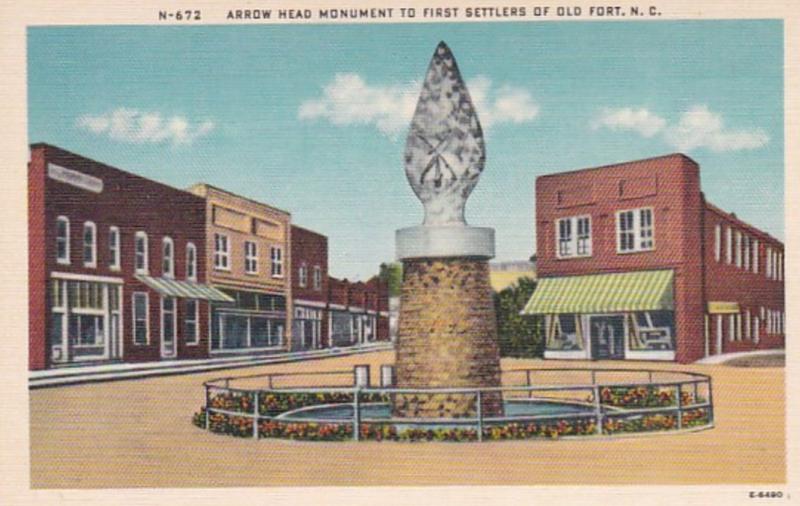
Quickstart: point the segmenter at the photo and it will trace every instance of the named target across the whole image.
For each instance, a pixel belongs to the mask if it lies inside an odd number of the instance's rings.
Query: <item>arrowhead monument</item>
[[[403,280],[397,344],[396,379],[398,388],[439,388],[500,387],[500,365],[495,314],[489,276],[488,260],[494,256],[494,229],[472,226],[466,223],[464,212],[466,200],[477,183],[485,164],[485,144],[478,116],[452,53],[442,41],[437,47],[429,65],[406,142],[405,171],[410,185],[424,206],[425,217],[422,225],[398,230],[396,234],[397,257],[403,262]],[[397,394],[393,408],[395,416],[453,418],[474,417],[477,412],[476,396],[472,394]],[[483,416],[502,416],[502,398],[498,392],[482,395],[481,408]]]

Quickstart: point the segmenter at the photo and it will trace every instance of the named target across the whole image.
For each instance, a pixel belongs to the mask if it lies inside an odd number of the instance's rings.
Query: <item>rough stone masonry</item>
[[[398,388],[431,388],[492,387],[500,385],[500,368],[495,313],[489,279],[488,263],[485,259],[452,258],[448,259],[412,259],[403,261],[404,269],[397,346],[396,372]],[[405,395],[395,398],[395,416],[459,418],[475,416],[477,412],[475,394],[446,394]],[[482,416],[495,416],[502,413],[502,402],[500,394],[483,394]]]

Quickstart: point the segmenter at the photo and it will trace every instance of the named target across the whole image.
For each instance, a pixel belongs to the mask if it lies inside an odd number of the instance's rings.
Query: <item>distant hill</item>
[[[526,277],[536,279],[535,263],[525,260],[517,261],[494,262],[490,263],[490,281],[494,291],[501,291],[517,281],[519,278]]]

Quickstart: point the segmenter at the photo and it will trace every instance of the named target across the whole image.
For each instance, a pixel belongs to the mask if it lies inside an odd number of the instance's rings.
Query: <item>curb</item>
[[[350,348],[338,348],[306,352],[284,353],[258,357],[215,359],[200,361],[187,361],[187,363],[177,363],[172,360],[169,364],[151,363],[138,365],[132,364],[111,365],[106,367],[77,368],[72,370],[63,369],[32,372],[29,378],[29,389],[34,389],[90,383],[195,373],[223,369],[231,369],[273,364],[288,363],[312,359],[327,358],[393,350],[393,343]]]

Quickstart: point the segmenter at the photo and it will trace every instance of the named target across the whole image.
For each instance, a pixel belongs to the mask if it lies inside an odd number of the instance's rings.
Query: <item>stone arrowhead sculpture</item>
[[[464,211],[466,201],[477,182],[485,163],[485,148],[482,130],[477,114],[452,52],[444,42],[440,42],[433,55],[425,78],[407,139],[405,154],[405,170],[409,183],[425,207],[424,226],[466,226]]]

